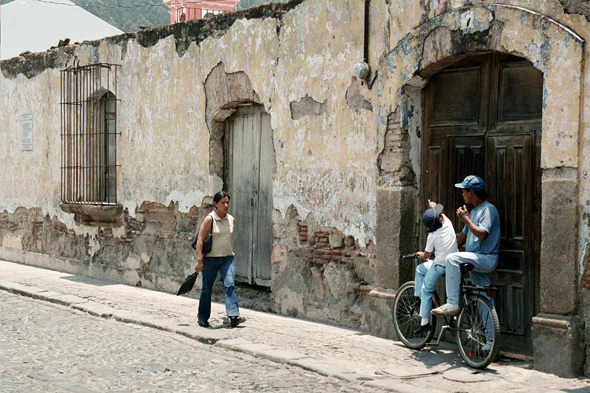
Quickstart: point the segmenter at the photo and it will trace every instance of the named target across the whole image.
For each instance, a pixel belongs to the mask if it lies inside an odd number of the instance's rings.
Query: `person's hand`
[[[197,260],[197,263],[194,269],[196,271],[200,273],[201,271],[202,273],[203,267],[203,261],[201,260]]]
[[[458,208],[456,212],[457,215],[460,220],[466,223],[469,219],[469,214],[467,209],[465,205],[462,205],[464,206]]]
[[[433,201],[430,201],[430,199],[428,199],[428,207],[434,209],[436,207],[437,203]]]
[[[424,256],[424,252],[419,252],[421,251],[417,252],[416,251],[416,255],[420,258],[425,259]]]

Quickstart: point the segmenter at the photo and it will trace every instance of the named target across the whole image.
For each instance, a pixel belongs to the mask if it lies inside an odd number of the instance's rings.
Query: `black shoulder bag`
[[[208,253],[211,252],[212,246],[212,241],[213,223],[214,217],[210,217],[212,218],[210,231],[205,240],[203,243],[203,247],[202,252],[203,255]],[[196,250],[198,238],[198,233],[197,235],[191,244],[191,247]]]

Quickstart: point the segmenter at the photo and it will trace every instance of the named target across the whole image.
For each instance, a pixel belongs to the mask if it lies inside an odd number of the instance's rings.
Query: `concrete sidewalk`
[[[494,363],[486,371],[480,372],[468,368],[457,353],[455,346],[448,344],[425,351],[412,351],[398,342],[368,335],[358,331],[241,308],[241,313],[248,320],[238,328],[230,328],[223,304],[212,303],[211,328],[202,328],[197,325],[198,300],[105,281],[8,262],[0,261],[0,289],[46,301],[61,304],[104,318],[111,318],[122,322],[139,324],[183,335],[205,343],[304,368],[321,374],[396,392],[493,392],[497,391],[542,392],[561,391],[590,392],[590,379],[566,379],[530,370],[531,363],[506,360]]]

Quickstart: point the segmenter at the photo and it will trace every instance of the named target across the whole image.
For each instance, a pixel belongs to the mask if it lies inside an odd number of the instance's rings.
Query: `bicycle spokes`
[[[416,328],[416,325],[420,325],[420,317],[416,305],[416,299],[414,296],[410,296],[410,294],[404,293],[400,300],[397,313],[399,327],[405,337],[412,338],[413,333]]]
[[[399,289],[395,300],[393,309],[394,325],[398,336],[405,345],[413,349],[421,349],[430,341],[433,335],[433,329],[429,329],[420,331],[421,322],[420,311],[420,299],[415,296],[415,288],[413,282],[408,282]],[[431,326],[434,326],[435,321],[433,318]]]
[[[496,337],[499,333],[499,324],[495,311],[489,302],[481,296],[474,296],[467,301],[458,319],[457,334],[458,345],[465,359],[471,367],[482,368],[486,366],[490,363],[497,352],[497,342],[495,346],[494,344]]]

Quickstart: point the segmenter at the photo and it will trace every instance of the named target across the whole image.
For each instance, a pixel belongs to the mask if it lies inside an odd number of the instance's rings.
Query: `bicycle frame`
[[[462,273],[460,284],[460,307],[462,310],[467,302],[467,297],[474,293],[481,292],[485,292],[487,297],[493,300],[493,294],[498,288],[490,286],[488,287],[482,287],[470,285],[467,285],[463,274]],[[445,330],[449,330],[452,334],[463,329],[455,325],[456,317],[441,316],[437,316],[437,318],[443,318],[445,323],[441,325],[441,329],[438,337],[436,343],[430,345],[439,345],[442,335]],[[436,289],[433,294],[433,299],[437,307],[441,307],[442,303]]]
[[[396,296],[393,307],[394,324],[396,332],[406,346],[412,349],[419,350],[427,346],[432,346],[440,344],[443,332],[447,331],[456,337],[457,343],[461,356],[469,366],[478,369],[482,369],[488,366],[498,353],[499,347],[500,323],[493,302],[493,295],[497,288],[492,286],[467,285],[466,273],[471,271],[474,267],[466,263],[460,265],[459,305],[461,312],[456,316],[440,316],[432,317],[431,321],[432,327],[439,326],[440,330],[436,343],[430,343],[434,335],[434,328],[415,337],[414,328],[418,326],[420,317],[416,304],[416,286],[414,281],[406,283],[400,287],[400,291]],[[432,294],[432,300],[434,307],[440,307],[442,302],[440,297],[435,288]],[[420,262],[416,254],[404,255],[399,259],[413,259],[415,269]]]

